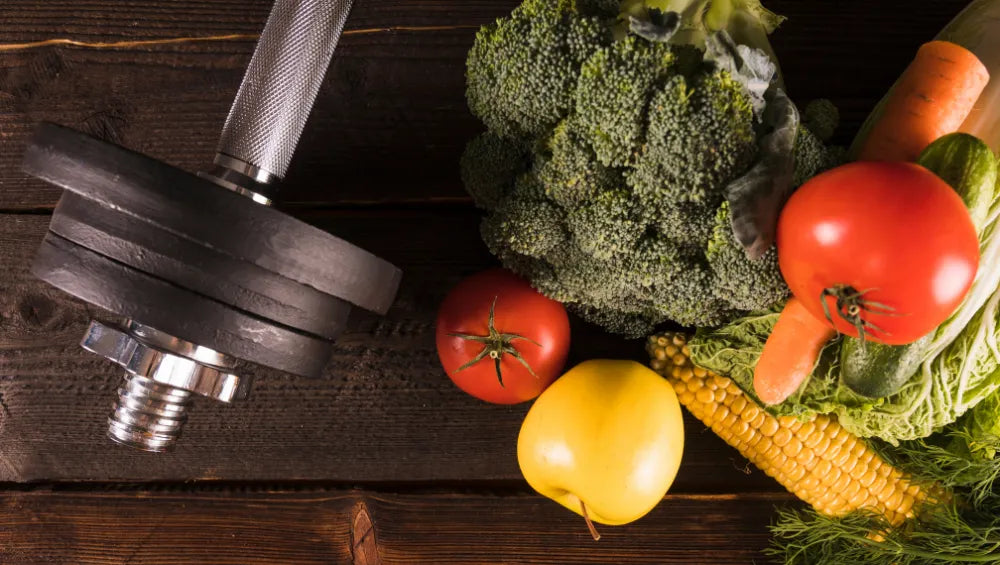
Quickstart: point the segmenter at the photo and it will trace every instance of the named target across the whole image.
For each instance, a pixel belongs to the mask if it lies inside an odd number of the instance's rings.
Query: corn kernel
[[[790,441],[792,437],[792,432],[788,428],[784,427],[780,427],[773,436],[772,440],[777,446],[782,447]]]
[[[850,500],[862,489],[859,483],[851,477],[852,478],[842,492],[842,496],[846,499]]]
[[[828,476],[831,471],[832,467],[831,463],[827,460],[820,458],[817,462],[814,470],[814,474],[821,479],[820,480],[825,482],[825,478]]]
[[[708,371],[702,367],[696,366],[693,369],[693,371],[694,375],[699,378],[704,378],[708,375]]]
[[[816,430],[814,421],[809,421],[801,424],[796,435],[800,438],[805,438],[810,437],[814,432]]]
[[[787,478],[792,484],[794,484],[803,479],[807,473],[807,469],[802,466],[792,464],[791,469],[786,472]]]
[[[728,378],[717,375],[713,375],[713,377],[709,380],[718,388],[725,389],[730,382]]]
[[[795,458],[802,450],[802,445],[800,441],[793,436],[789,441],[783,448],[784,453],[791,458]]]
[[[762,434],[768,437],[773,437],[776,432],[778,431],[779,427],[777,420],[773,418],[768,417],[758,428]]]
[[[889,492],[887,492],[887,482],[886,477],[878,475],[877,474],[872,484],[868,486],[869,491],[873,493],[878,500],[884,500],[890,496]]]
[[[740,417],[749,424],[754,427],[753,422],[758,416],[761,412],[759,408],[748,402],[745,402],[745,407],[740,413]]]
[[[830,417],[823,415],[818,417],[814,419],[814,425],[817,430],[822,431],[826,429],[830,425],[831,421]]]
[[[852,480],[852,478],[849,474],[838,471],[840,477],[833,483],[831,487],[835,492],[842,493],[846,489],[848,485]]]
[[[831,461],[836,465],[849,472],[851,470],[846,468],[851,461],[851,455],[849,450],[840,449],[839,447],[831,447],[831,450],[835,449],[837,450],[835,454],[831,456]]]
[[[697,401],[706,404],[714,402],[714,395],[712,391],[706,388],[701,388],[695,393],[695,397]]]
[[[806,492],[812,492],[820,487],[820,481],[814,474],[810,474],[803,478],[797,485],[797,487],[802,489]],[[808,500],[806,497],[804,500]]]
[[[895,511],[899,511],[902,501],[905,496],[903,490],[896,489],[891,496],[887,497],[887,498],[884,502],[886,507]]]
[[[803,442],[808,448],[814,449],[821,441],[823,437],[823,434],[821,430],[815,430],[815,428],[813,433],[806,436]]]
[[[742,438],[742,437],[746,436],[753,431],[749,424],[744,420],[742,418],[738,418],[733,425],[732,429],[735,435]]]
[[[872,469],[866,469],[857,479],[862,487],[869,490],[877,475]]]
[[[803,446],[802,448],[796,456],[796,460],[799,464],[811,469],[813,465],[816,458],[814,451],[810,449]]]
[[[741,395],[739,396],[733,395],[733,399],[730,405],[731,410],[738,414],[742,414],[747,405],[747,402],[745,397]]]
[[[825,459],[830,444],[830,440],[825,434],[821,434],[820,439],[812,448]]]

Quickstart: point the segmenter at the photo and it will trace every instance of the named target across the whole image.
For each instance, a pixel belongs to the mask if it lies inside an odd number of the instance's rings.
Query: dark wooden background
[[[202,169],[213,157],[217,136],[255,42],[251,38],[105,49],[59,46],[10,50],[6,45],[60,38],[97,42],[258,33],[267,15],[270,0],[3,0],[0,6],[0,564],[196,564],[709,563],[761,563],[773,507],[796,501],[692,418],[687,419],[687,448],[679,477],[662,505],[634,525],[601,528],[605,537],[595,544],[578,517],[530,491],[519,475],[515,454],[516,435],[526,407],[487,406],[457,391],[439,368],[433,346],[433,317],[437,303],[458,279],[493,263],[477,236],[478,214],[461,190],[456,163],[464,143],[480,128],[464,104],[464,58],[477,27],[511,10],[516,0],[358,0],[287,179],[285,208],[297,216],[396,262],[406,273],[398,302],[386,318],[359,317],[339,343],[324,378],[312,380],[259,371],[252,399],[232,407],[197,402],[177,451],[149,456],[116,446],[104,439],[105,422],[120,372],[76,346],[89,318],[107,315],[33,280],[27,269],[60,191],[24,175],[18,168],[25,140],[35,123],[47,119],[94,133],[190,170]],[[790,19],[772,38],[794,100],[830,97],[844,114],[841,142],[853,131],[917,49],[962,8],[966,0],[770,0],[766,5]],[[574,321],[573,358],[608,357],[644,359],[641,342],[621,340]]]

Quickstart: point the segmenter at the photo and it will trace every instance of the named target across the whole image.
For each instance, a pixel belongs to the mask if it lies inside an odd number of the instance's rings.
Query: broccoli
[[[609,259],[617,254],[630,252],[645,231],[646,227],[635,212],[637,204],[628,190],[612,190],[600,194],[587,203],[568,211],[565,220],[568,228],[575,242],[584,252],[599,259]]]
[[[728,202],[723,202],[718,211],[712,235],[707,247],[705,255],[716,280],[717,296],[728,304],[733,310],[746,311],[766,309],[778,303],[789,295],[789,290],[779,271],[776,249],[772,246],[760,259],[750,259],[745,250],[736,240],[733,232]]]
[[[619,173],[604,166],[596,158],[593,150],[579,134],[576,125],[564,120],[555,130],[545,148],[536,159],[537,175],[550,199],[563,207],[572,208],[588,201],[603,192],[618,187],[621,177]]]
[[[467,97],[470,109],[495,133],[503,137],[530,140],[546,133],[569,113],[581,65],[594,51],[611,42],[611,32],[600,16],[602,3],[571,2],[564,0],[527,0],[509,16],[480,30],[467,58]]]
[[[846,151],[843,147],[825,145],[824,142],[831,138],[839,123],[839,111],[829,100],[821,99],[807,103],[798,132],[793,154],[794,160],[793,186],[800,186],[809,179],[827,170],[843,164],[847,158]]]
[[[839,124],[840,119],[839,112],[835,105],[830,100],[824,99],[819,99],[812,101],[806,105],[802,118],[802,125],[809,129],[812,134],[822,142],[828,142],[833,136]]]
[[[835,163],[837,154],[819,139],[837,122],[829,107],[815,106],[800,129],[797,111],[780,89],[781,103],[776,103],[776,64],[770,62],[766,35],[780,20],[753,0],[527,0],[509,16],[480,31],[468,59],[468,102],[490,132],[472,141],[462,161],[463,180],[477,203],[488,211],[480,231],[489,248],[505,266],[527,278],[542,293],[565,304],[571,311],[614,332],[640,337],[668,319],[686,326],[715,326],[728,321],[745,311],[770,306],[787,295],[772,246],[760,260],[751,260],[732,232],[737,213],[729,208],[731,187],[768,156],[796,166],[797,181]],[[785,145],[764,142],[778,130]],[[768,117],[769,113],[792,119],[779,126]]]
[[[714,201],[698,203],[687,202],[679,203],[669,203],[653,208],[654,212],[647,211],[647,215],[656,231],[670,240],[682,245],[688,245],[702,247],[711,236],[716,218],[716,211],[720,203]]]
[[[481,228],[482,235],[492,253],[502,258],[508,251],[533,258],[542,258],[551,250],[560,245],[567,238],[563,225],[564,213],[554,204],[545,199],[543,190],[537,179],[529,175],[523,175],[515,183],[513,191],[496,209],[493,214],[484,219]]]
[[[793,154],[795,165],[793,179],[793,186],[800,186],[813,176],[844,163],[846,159],[846,152],[843,148],[826,146],[808,128],[800,126]]]
[[[674,76],[653,96],[647,117],[649,126],[646,141],[635,167],[626,174],[644,205],[655,207],[664,202],[699,202],[715,197],[721,199],[720,187],[741,175],[752,163],[757,150],[757,138],[754,128],[754,117],[751,103],[742,86],[726,72],[710,70],[690,80],[681,75]]]
[[[527,151],[515,144],[490,132],[486,132],[476,137],[467,146],[460,161],[461,178],[464,185],[478,207],[488,210],[494,210],[512,189],[516,178],[527,169],[530,162]]]
[[[582,67],[576,91],[576,114],[578,122],[589,139],[600,162],[608,166],[622,166],[634,163],[637,151],[645,137],[647,107],[655,87],[673,73],[676,60],[674,48],[661,43],[651,43],[634,36],[630,36],[598,51],[587,60]]]

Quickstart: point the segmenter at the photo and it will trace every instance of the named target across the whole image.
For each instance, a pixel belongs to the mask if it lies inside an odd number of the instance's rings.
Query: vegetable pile
[[[843,152],[823,145],[836,127],[837,111],[828,101],[811,104],[802,116],[784,94],[766,35],[782,20],[753,0],[713,2],[706,0],[578,0],[574,1],[526,0],[514,13],[479,32],[467,63],[469,107],[490,129],[470,143],[462,160],[462,178],[475,203],[489,212],[480,229],[489,248],[510,269],[529,279],[542,293],[567,305],[572,311],[615,332],[641,337],[666,319],[688,326],[716,326],[744,312],[770,307],[788,296],[772,243],[777,212],[793,185],[841,162]]]
[[[1000,323],[1000,79],[1000,33],[1000,0],[976,0],[936,39],[925,44],[861,129],[849,151],[827,146],[839,119],[832,104],[820,100],[799,111],[786,94],[768,36],[783,19],[751,0],[526,0],[512,14],[481,30],[467,60],[468,105],[489,129],[469,144],[461,162],[463,181],[478,206],[487,211],[480,230],[489,250],[541,293],[611,331],[631,336],[648,335],[665,320],[697,328],[693,336],[675,332],[649,336],[650,364],[663,381],[618,362],[594,362],[608,373],[554,385],[536,403],[529,437],[577,437],[574,445],[539,440],[526,449],[522,469],[533,487],[590,520],[617,525],[641,516],[670,480],[639,492],[591,491],[581,476],[609,466],[587,440],[595,436],[635,449],[640,428],[655,430],[642,441],[673,450],[665,474],[672,478],[680,425],[659,419],[676,401],[813,509],[781,512],[771,554],[791,564],[1000,562]],[[619,415],[620,402],[650,387],[663,397],[633,414]],[[516,359],[532,344],[506,340],[495,349]],[[594,414],[600,429],[564,414]],[[484,347],[466,367],[487,362],[492,354]],[[552,382],[549,374],[530,388],[529,398]],[[632,501],[611,519],[610,504]],[[565,465],[569,454],[583,462],[580,468]],[[481,320],[488,293],[477,298]],[[466,349],[452,365],[477,353]]]

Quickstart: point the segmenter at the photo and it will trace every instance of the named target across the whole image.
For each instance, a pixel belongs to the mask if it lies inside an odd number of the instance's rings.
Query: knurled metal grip
[[[352,0],[277,0],[268,19],[223,129],[218,149],[217,164],[237,171],[263,185],[284,177],[351,9]]]

